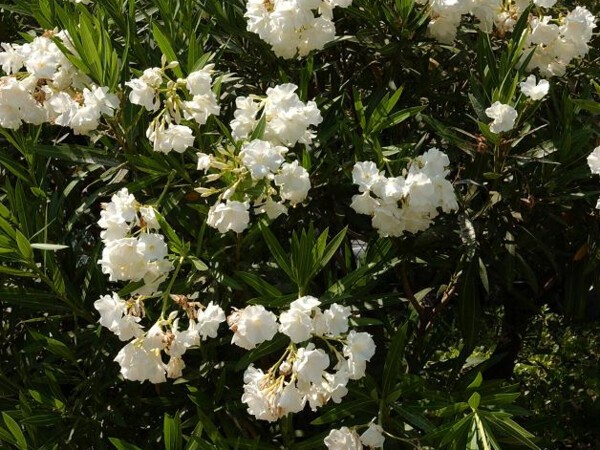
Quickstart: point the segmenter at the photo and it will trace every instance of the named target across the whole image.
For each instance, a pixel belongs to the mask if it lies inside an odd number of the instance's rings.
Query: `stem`
[[[474,418],[476,423],[478,434],[483,445],[484,450],[490,450],[490,448],[487,439],[486,434],[479,416],[475,411],[474,413]]]
[[[163,301],[161,313],[161,318],[163,318],[165,313],[167,309],[169,297],[172,288],[177,277],[183,262],[184,258],[180,257],[177,261],[176,265],[175,270],[167,288],[162,296],[162,301]]]
[[[156,203],[157,207],[161,204],[164,197],[168,191],[169,188],[176,174],[176,170],[172,170],[169,175],[166,183]]]

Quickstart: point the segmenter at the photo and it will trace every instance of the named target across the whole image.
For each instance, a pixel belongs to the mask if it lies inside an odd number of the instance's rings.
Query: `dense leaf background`
[[[505,38],[488,37],[466,21],[454,46],[441,45],[426,36],[427,12],[411,0],[355,0],[350,8],[336,11],[337,42],[298,61],[278,59],[260,38],[246,31],[242,0],[96,0],[90,7],[56,0],[16,0],[0,5],[0,42],[23,42],[26,32],[57,28],[70,30],[79,53],[78,67],[98,83],[115,89],[149,66],[160,65],[161,54],[178,60],[184,75],[209,58],[226,77],[221,85],[221,113],[197,133],[196,149],[206,151],[224,138],[220,125],[232,119],[236,96],[263,93],[267,87],[286,82],[297,83],[302,100],[316,99],[325,121],[318,128],[318,147],[294,149],[311,175],[310,201],[270,224],[257,221],[243,235],[221,234],[205,225],[208,204],[193,191],[198,179],[194,154],[155,154],[145,136],[149,118],[123,97],[121,113],[92,141],[54,126],[25,126],[16,132],[0,129],[0,428],[0,442],[12,448],[66,449],[197,448],[316,449],[332,427],[367,423],[376,416],[388,434],[385,448],[482,448],[481,431],[501,448],[594,449],[600,441],[599,321],[600,317],[600,224],[595,207],[600,181],[589,173],[585,158],[600,141],[600,38],[596,36],[587,57],[570,68],[566,76],[553,79],[549,98],[529,111],[509,141],[497,142],[479,126],[499,80],[525,75],[518,65],[520,30]],[[181,380],[157,385],[124,381],[113,359],[123,344],[100,325],[92,303],[113,288],[96,263],[102,248],[97,224],[101,202],[125,185],[144,203],[155,204],[173,231],[170,247],[183,243],[184,264],[171,292],[200,292],[203,300],[218,302],[226,311],[252,303],[284,307],[300,293],[356,307],[360,314],[355,323],[374,336],[378,349],[363,380],[353,383],[344,402],[268,424],[252,419],[241,400],[243,370],[252,359],[266,366],[276,358],[277,345],[251,353],[230,345],[230,335],[223,325],[219,337],[186,354],[186,370]],[[348,207],[355,192],[350,175],[354,162],[371,159],[390,174],[400,174],[409,159],[436,145],[449,154],[461,211],[440,217],[428,231],[398,239],[379,238],[369,221]],[[293,278],[284,267],[306,256],[316,269]],[[314,247],[318,235],[331,244],[328,252]],[[597,2],[576,2],[600,15]],[[67,246],[59,250],[40,248],[45,243]]]

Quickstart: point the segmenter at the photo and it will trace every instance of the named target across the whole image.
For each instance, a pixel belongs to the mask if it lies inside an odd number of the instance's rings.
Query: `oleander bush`
[[[600,39],[596,31],[600,5],[593,0],[6,0],[0,8],[0,447],[34,449],[399,449],[594,449],[600,441],[600,356],[598,352],[600,308]]]

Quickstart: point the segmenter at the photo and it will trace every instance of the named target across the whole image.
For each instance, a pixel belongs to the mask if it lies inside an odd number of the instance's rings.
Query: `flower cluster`
[[[372,448],[382,448],[385,440],[382,427],[371,422],[366,431],[359,436],[355,429],[351,429],[345,426],[339,429],[332,429],[328,435],[324,440],[324,442],[328,450],[361,450],[365,447]]]
[[[530,31],[528,38],[529,47],[535,51],[528,65],[528,70],[538,69],[543,76],[564,76],[567,67],[573,59],[585,56],[589,50],[588,44],[591,39],[596,19],[593,14],[584,7],[578,6],[565,16],[556,19],[551,16],[532,16],[529,23]]]
[[[428,25],[428,31],[431,36],[442,43],[451,44],[455,39],[463,15],[472,15],[477,19],[479,28],[486,33],[491,33],[496,28],[500,35],[513,30],[518,18],[528,5],[530,0],[505,1],[501,0],[416,0],[422,4],[428,4],[430,8],[431,19]]]
[[[108,92],[108,88],[95,86],[88,77],[77,70],[63,53],[54,40],[60,41],[70,52],[77,55],[66,32],[47,31],[44,35],[36,37],[30,42],[22,45],[1,43],[0,65],[7,76],[0,77],[0,127],[12,129],[19,129],[23,123],[38,125],[49,123],[71,128],[75,134],[88,134],[99,127],[102,115],[112,117],[119,106],[119,100],[117,96]]]
[[[99,263],[102,268],[103,273],[108,274],[110,281],[144,281],[144,286],[137,290],[136,294],[151,295],[157,291],[160,284],[166,277],[173,267],[172,263],[167,259],[167,246],[162,235],[152,231],[160,229],[154,209],[149,206],[143,206],[138,203],[133,195],[125,187],[112,196],[110,203],[104,204],[98,224],[103,230],[100,235],[105,246]]]
[[[233,148],[224,148],[214,155],[198,153],[198,169],[207,172],[213,169],[206,177],[206,182],[227,181],[221,189],[203,186],[195,189],[205,197],[218,194],[217,200],[209,210],[207,224],[223,233],[230,230],[239,233],[246,229],[250,222],[250,208],[257,214],[266,214],[271,220],[287,212],[287,204],[293,207],[306,199],[311,186],[308,171],[295,160],[291,162],[286,161],[290,148],[298,143],[310,145],[315,136],[309,127],[319,125],[323,119],[314,101],[302,102],[296,93],[297,86],[288,83],[268,89],[266,97],[237,97],[236,102],[237,108],[231,123],[232,135],[237,142]],[[265,128],[260,138],[250,139],[261,122]]]
[[[101,315],[99,323],[117,335],[121,341],[132,340],[120,350],[115,359],[120,365],[123,377],[129,380],[142,382],[148,380],[153,383],[160,383],[166,381],[165,375],[172,379],[180,377],[185,366],[182,356],[188,348],[199,346],[201,341],[216,337],[219,324],[225,321],[225,315],[222,309],[211,302],[205,307],[197,302],[190,302],[186,296],[170,296],[187,313],[188,325],[186,330],[181,329],[177,311],[172,311],[166,319],[161,317],[145,332],[140,322],[145,315],[144,302],[147,298],[139,296],[124,301],[116,293],[103,296],[93,304]],[[163,351],[169,358],[165,364],[162,355]]]
[[[585,7],[578,6],[566,15],[554,18],[550,15],[539,16],[530,14],[528,26],[528,48],[534,51],[527,70],[539,69],[541,74],[548,77],[564,75],[567,66],[573,59],[583,57],[589,50],[589,46],[596,19]],[[480,30],[491,34],[494,30],[501,36],[513,30],[520,16],[530,4],[531,0],[421,0],[418,2],[430,5],[431,19],[428,26],[428,30],[431,36],[443,43],[451,44],[455,39],[463,15],[468,14],[472,15],[478,20]],[[556,4],[556,0],[532,0],[538,8],[551,8]]]
[[[359,190],[362,194],[353,196],[351,207],[358,213],[372,216],[372,226],[377,229],[381,236],[401,236],[404,232],[415,233],[427,229],[438,214],[438,208],[447,213],[459,209],[452,184],[447,180],[449,160],[447,156],[436,148],[432,148],[422,155],[414,159],[403,176],[389,178],[379,171],[375,163],[366,161],[356,163],[353,169],[353,183],[359,186]]]
[[[338,7],[347,8],[353,0],[249,0],[244,17],[248,18],[247,30],[259,35],[261,39],[270,44],[276,55],[287,59],[306,55],[313,50],[318,50],[324,48],[325,44],[335,39],[335,27],[333,23],[333,8]]]
[[[233,137],[237,140],[243,140],[248,138],[259,123],[261,119],[265,119],[265,128],[262,138],[275,144],[288,146],[292,146],[299,142],[303,144],[311,144],[315,136],[310,127],[316,126],[322,122],[322,117],[315,101],[302,102],[296,93],[298,87],[290,83],[266,89],[266,97],[251,96],[247,97],[237,97],[236,102],[236,109],[234,117],[230,124]]]
[[[230,315],[227,320],[234,335],[231,342],[246,349],[251,349],[275,336],[278,331],[290,338],[291,342],[277,363],[266,372],[250,364],[244,375],[244,393],[241,400],[247,404],[249,413],[260,420],[274,421],[288,414],[301,411],[308,402],[313,411],[332,400],[338,404],[347,393],[347,383],[365,376],[366,364],[375,353],[375,344],[370,334],[349,329],[350,308],[335,303],[325,310],[320,309],[321,302],[314,297],[304,296],[291,303],[289,309],[281,313],[278,319],[275,314],[258,305],[249,306]],[[330,372],[331,361],[330,355],[335,357],[336,362]],[[323,343],[327,351],[316,346],[315,341]],[[341,346],[341,352],[336,346]]]
[[[212,76],[214,65],[210,63],[201,69],[189,74],[187,78],[173,80],[167,76],[166,71],[177,66],[176,61],[162,66],[145,69],[141,76],[125,83],[131,90],[129,97],[131,103],[142,106],[149,111],[158,113],[151,122],[145,134],[152,144],[154,151],[168,153],[173,150],[181,154],[189,147],[193,147],[195,138],[191,127],[181,123],[185,120],[193,121],[200,125],[204,125],[211,115],[218,115],[220,111],[216,96],[212,89],[213,81]]]

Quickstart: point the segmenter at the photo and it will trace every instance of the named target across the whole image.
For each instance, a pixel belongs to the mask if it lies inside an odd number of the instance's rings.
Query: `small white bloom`
[[[198,158],[197,166],[197,170],[206,172],[211,166],[212,164],[213,159],[212,155],[207,154],[199,152],[196,153],[196,154]]]
[[[548,80],[542,79],[536,84],[536,78],[533,74],[528,76],[528,77],[525,81],[520,83],[519,85],[521,89],[522,93],[533,100],[540,100],[547,95],[550,86]]]
[[[280,322],[279,331],[289,337],[293,343],[299,343],[309,339],[313,330],[312,320],[309,314],[300,310],[291,308],[291,309],[280,314],[279,320]]]
[[[191,101],[183,101],[183,111],[185,119],[191,120],[192,119],[196,121],[200,125],[205,124],[211,115],[219,115],[220,111],[220,107],[217,102],[216,96],[211,90],[208,93],[200,95],[195,95]]]
[[[171,356],[167,365],[166,366],[166,371],[167,377],[175,379],[182,376],[182,371],[185,367],[185,364],[183,360],[180,356]]]
[[[141,338],[132,341],[122,348],[114,359],[121,367],[121,373],[125,379],[142,382],[148,380],[153,383],[161,383],[166,381],[165,373],[166,367],[161,358],[160,350],[147,350],[144,345],[145,339]]]
[[[274,179],[275,183],[280,189],[280,195],[282,199],[289,200],[292,205],[303,202],[306,198],[310,189],[311,185],[308,173],[304,167],[298,165],[298,161],[294,161],[291,163],[283,163],[279,172]]]
[[[272,339],[277,331],[277,317],[272,312],[268,311],[261,305],[252,305],[237,311],[230,315],[227,320],[229,326],[235,332],[231,342],[245,349],[250,350],[265,341]]]
[[[152,230],[157,230],[160,228],[159,224],[157,220],[156,213],[153,207],[149,206],[144,206],[139,208],[140,214],[144,222],[145,228]]]
[[[517,111],[511,106],[497,101],[484,111],[489,118],[494,119],[490,126],[490,131],[494,133],[498,133],[510,131],[513,128],[518,115]]]
[[[212,80],[211,75],[214,68],[214,64],[209,64],[202,69],[189,74],[186,80],[186,86],[188,90],[193,96],[198,95],[204,95],[208,93],[211,89]]]
[[[134,79],[124,84],[132,89],[129,95],[129,99],[131,103],[142,106],[147,110],[155,112],[159,109],[160,101],[154,88],[140,79]]]
[[[211,301],[206,308],[198,313],[198,330],[202,340],[206,340],[207,337],[214,338],[217,336],[217,331],[220,323],[224,322],[226,319],[225,314],[222,308]]]
[[[330,307],[330,308],[324,311],[324,316],[327,328],[327,334],[334,336],[338,336],[347,332],[349,327],[348,320],[351,313],[351,308],[334,303]]]
[[[246,143],[241,147],[240,155],[242,162],[249,170],[253,179],[258,180],[270,176],[278,170],[284,161],[284,155],[289,151],[286,147],[274,145],[266,141],[256,139],[248,143]]]
[[[324,440],[325,445],[327,446],[328,450],[362,450],[363,446],[358,435],[354,430],[344,426],[340,429],[332,429],[328,435]]]
[[[370,334],[365,332],[358,332],[351,330],[346,339],[347,342],[343,349],[344,356],[353,358],[360,360],[369,361],[375,353],[375,344]]]
[[[371,190],[375,184],[379,182],[384,178],[378,169],[376,164],[370,161],[356,162],[352,170],[353,183],[359,186],[359,192],[367,192]]]
[[[382,448],[385,440],[382,427],[378,425],[371,421],[367,430],[360,435],[360,439],[363,445],[373,448]]]
[[[249,221],[249,202],[243,202],[228,200],[226,203],[218,203],[212,206],[209,210],[208,217],[206,223],[210,226],[217,229],[221,233],[225,233],[230,230],[240,233],[248,227]]]
[[[330,364],[329,356],[321,349],[315,349],[315,345],[311,343],[305,348],[298,348],[297,357],[293,364],[293,369],[300,381],[314,383],[320,383],[326,370]]]
[[[589,167],[592,174],[600,174],[600,145],[593,150],[587,158],[587,162]]]

